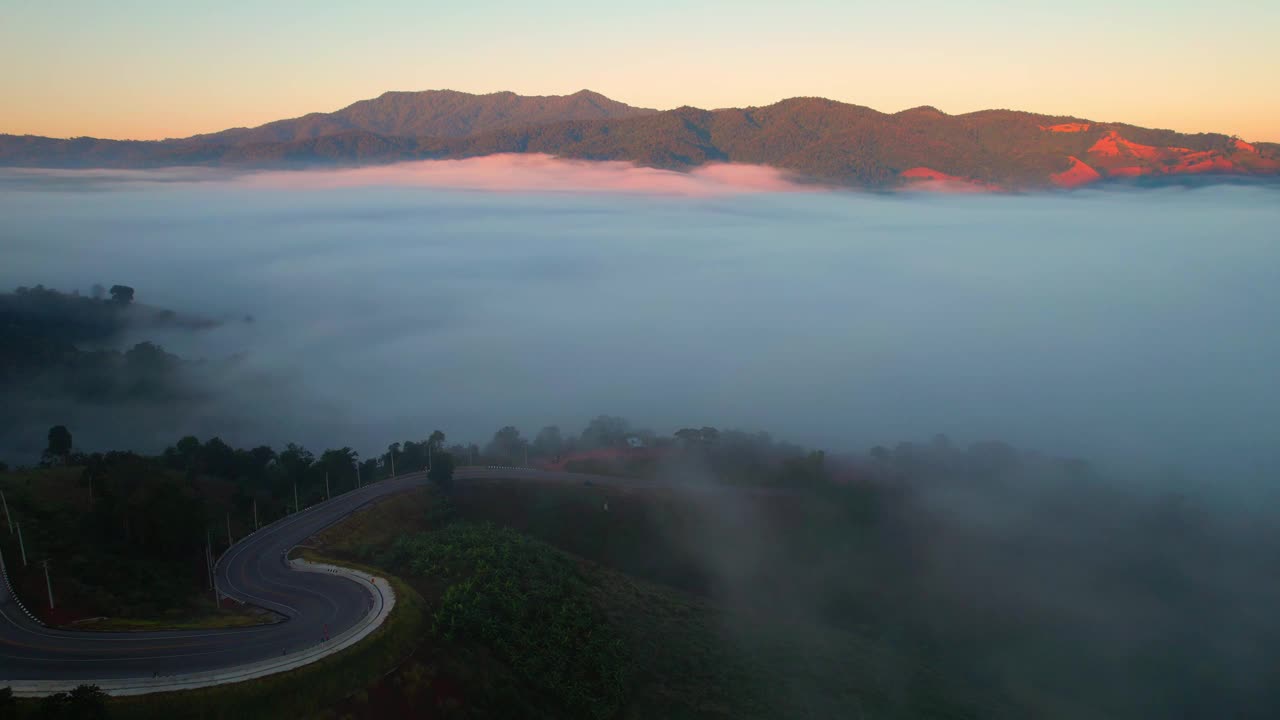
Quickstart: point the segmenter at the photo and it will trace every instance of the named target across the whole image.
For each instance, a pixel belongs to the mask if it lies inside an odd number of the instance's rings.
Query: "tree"
[[[428,479],[444,492],[451,491],[453,487],[453,476],[455,465],[453,454],[446,452],[441,452],[434,456],[432,466],[428,474]]]
[[[236,473],[235,451],[217,436],[207,441],[201,449],[200,454],[202,461],[203,470],[211,475],[228,479],[235,479]]]
[[[69,695],[64,692],[57,692],[42,698],[39,705],[37,713],[37,717],[42,719],[50,719],[63,718],[65,709],[69,703]]]
[[[437,429],[431,433],[427,440],[427,444],[433,452],[439,452],[443,450],[446,437],[444,433]]]
[[[356,469],[358,458],[358,453],[350,447],[344,447],[340,449],[325,450],[320,457],[317,464],[322,467],[324,472],[331,474],[334,481],[341,480],[354,486],[356,478]]]
[[[560,429],[555,425],[543,427],[538,433],[533,443],[534,453],[540,457],[558,457],[563,449],[564,443]]]
[[[249,454],[252,459],[253,465],[256,470],[260,471],[264,470],[270,463],[276,459],[276,452],[269,446],[264,445],[256,447],[249,451]]]
[[[112,301],[122,305],[127,305],[133,302],[135,293],[134,287],[122,285],[113,285],[109,291]]]
[[[522,457],[525,445],[525,441],[521,437],[519,431],[513,426],[506,426],[495,432],[491,442],[484,448],[484,457],[504,463],[512,464]]]
[[[48,446],[44,453],[46,461],[55,460],[63,461],[70,454],[72,446],[72,435],[64,425],[58,425],[50,428],[48,432]]]
[[[593,419],[581,433],[580,440],[585,449],[617,446],[623,444],[630,431],[629,422],[620,417],[602,415]]]
[[[702,448],[717,445],[720,439],[720,432],[714,427],[705,426],[699,429],[691,428],[682,428],[673,434],[687,448]]]
[[[106,700],[107,696],[98,686],[82,684],[76,687],[69,695],[68,710],[67,716],[74,720],[104,720],[107,716]]]
[[[17,702],[11,688],[7,686],[0,689],[0,720],[13,720],[18,717]]]

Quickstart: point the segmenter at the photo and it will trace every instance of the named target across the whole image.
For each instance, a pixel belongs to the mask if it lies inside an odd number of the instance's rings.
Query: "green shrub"
[[[458,522],[432,533],[418,535],[399,541],[390,555],[412,574],[446,581],[447,585],[431,619],[433,633],[447,641],[477,641],[513,669],[515,677],[552,697],[574,716],[610,717],[616,714],[626,695],[632,668],[627,646],[591,602],[588,584],[573,562],[552,547],[508,529]]]

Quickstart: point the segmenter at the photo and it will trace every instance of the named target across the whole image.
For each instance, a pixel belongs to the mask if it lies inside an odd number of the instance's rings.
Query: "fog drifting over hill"
[[[198,374],[217,400],[160,427],[126,408],[73,409],[51,402],[3,420],[7,455],[32,462],[50,424],[67,423],[86,450],[127,445],[153,451],[187,432],[220,436],[234,444],[352,445],[365,454],[440,427],[455,438],[481,440],[506,423],[531,434],[547,422],[573,428],[606,411],[665,433],[688,424],[763,430],[837,452],[945,433],[960,442],[997,439],[1053,453],[1215,471],[1214,483],[1275,475],[1280,433],[1280,340],[1273,309],[1280,306],[1280,194],[1272,187],[1227,187],[988,197],[800,191],[771,170],[721,167],[690,174],[527,158],[418,164],[412,168],[233,175],[200,171],[6,172],[1,177],[0,284],[87,290],[95,283],[127,283],[149,304],[216,318],[254,318],[199,332],[145,333],[174,354],[207,361]]]

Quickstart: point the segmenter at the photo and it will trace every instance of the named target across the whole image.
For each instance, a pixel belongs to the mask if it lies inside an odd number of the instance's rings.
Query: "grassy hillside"
[[[335,717],[473,716],[669,718],[881,717],[924,718],[972,717],[971,692],[944,678],[925,660],[880,637],[819,622],[812,615],[770,611],[766,606],[728,602],[716,592],[689,592],[667,563],[698,572],[698,560],[678,556],[651,524],[608,514],[650,502],[589,487],[498,484],[460,488],[454,505],[443,505],[433,490],[413,493],[356,515],[318,538],[322,551],[394,567],[425,594],[436,626],[410,664],[335,711]],[[510,522],[560,542],[548,545],[488,521]],[[607,549],[587,557],[560,548],[590,549],[592,539]],[[589,642],[588,646],[558,655],[565,642]],[[654,497],[655,507],[674,508],[671,498]],[[588,691],[560,679],[585,677]],[[603,516],[618,520],[615,526],[595,520]],[[619,563],[628,574],[595,559]]]

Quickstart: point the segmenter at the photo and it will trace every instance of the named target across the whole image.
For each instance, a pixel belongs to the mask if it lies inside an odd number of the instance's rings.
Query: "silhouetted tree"
[[[524,451],[525,442],[521,437],[519,431],[513,426],[506,426],[495,432],[491,442],[485,447],[484,452],[485,457],[503,463],[513,463],[520,459]]]
[[[106,703],[107,695],[96,685],[82,685],[77,686],[70,694],[67,709],[67,717],[73,720],[103,720],[108,717]]]
[[[43,720],[56,720],[64,717],[69,701],[69,695],[64,692],[59,692],[44,697],[40,702],[37,712],[37,717]]]
[[[0,720],[14,720],[18,717],[17,702],[11,687],[0,688]]]
[[[110,289],[111,301],[124,305],[132,303],[134,299],[135,291],[133,287],[121,285],[113,285]]]
[[[428,479],[443,491],[450,492],[453,488],[453,476],[455,465],[454,457],[451,453],[442,452],[434,456],[432,467],[428,474]]]
[[[44,453],[46,461],[64,461],[71,451],[72,445],[72,435],[64,425],[57,425],[50,428],[48,432],[48,444]]]
[[[593,419],[581,433],[580,440],[584,449],[622,445],[630,431],[630,427],[628,421],[620,417],[602,415]]]
[[[556,457],[562,452],[564,444],[560,429],[555,425],[542,428],[538,433],[533,444],[534,453],[540,457]]]

